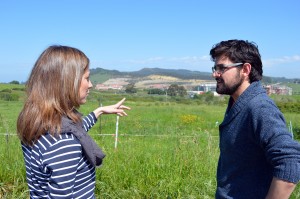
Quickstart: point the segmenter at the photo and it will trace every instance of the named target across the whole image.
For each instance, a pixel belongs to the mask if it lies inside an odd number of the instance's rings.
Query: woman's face
[[[84,73],[82,77],[81,83],[80,85],[79,92],[80,102],[78,103],[82,104],[86,103],[86,99],[88,95],[89,91],[89,89],[93,86],[89,78],[90,72],[88,68]]]

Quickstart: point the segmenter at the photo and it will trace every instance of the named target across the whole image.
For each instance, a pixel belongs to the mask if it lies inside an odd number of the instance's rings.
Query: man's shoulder
[[[248,105],[255,106],[272,105],[272,106],[275,105],[274,101],[268,96],[266,90],[265,90],[260,82],[253,82],[250,87],[248,91],[247,90],[247,95],[246,100]]]

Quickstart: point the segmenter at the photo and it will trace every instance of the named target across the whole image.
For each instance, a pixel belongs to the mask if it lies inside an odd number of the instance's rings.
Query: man
[[[216,198],[247,198],[256,199],[265,198],[280,199],[289,198],[296,185],[300,179],[300,145],[298,141],[293,140],[291,133],[287,130],[284,118],[282,114],[271,99],[267,95],[260,82],[262,78],[262,64],[261,57],[256,44],[247,41],[239,40],[230,40],[220,42],[213,47],[210,52],[211,57],[215,64],[212,69],[214,77],[217,83],[216,91],[220,94],[230,95],[228,105],[223,122],[219,125],[220,141],[220,154],[217,172],[217,183]]]

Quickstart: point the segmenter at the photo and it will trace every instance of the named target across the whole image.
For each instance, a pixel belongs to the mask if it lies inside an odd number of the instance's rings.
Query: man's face
[[[223,56],[216,60],[217,71],[213,72],[213,77],[216,79],[217,83],[216,92],[220,94],[233,95],[242,84],[244,80],[241,76],[240,73],[240,69],[239,67],[243,65],[242,63],[239,65],[233,65],[236,63],[231,62],[228,58]]]

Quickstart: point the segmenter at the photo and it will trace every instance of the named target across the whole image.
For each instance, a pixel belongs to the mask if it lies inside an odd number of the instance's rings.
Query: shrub
[[[294,127],[293,130],[293,134],[295,139],[300,140],[300,127]]]
[[[279,109],[283,112],[295,113],[299,113],[300,111],[300,103],[298,102],[278,102],[276,103]]]
[[[7,93],[11,93],[12,91],[13,90],[7,88],[7,89],[0,90],[2,91],[0,92]]]
[[[147,93],[147,94],[151,94],[164,95],[167,93],[163,90],[155,88],[156,89],[149,89]]]
[[[25,91],[25,88],[12,88],[12,90],[19,91]]]
[[[19,97],[17,94],[11,93],[0,93],[0,99],[4,100],[5,101],[18,101]]]

